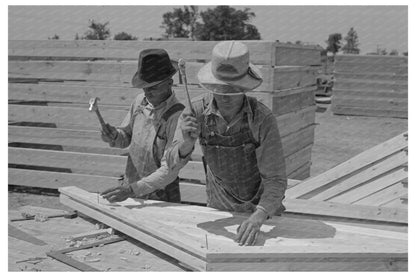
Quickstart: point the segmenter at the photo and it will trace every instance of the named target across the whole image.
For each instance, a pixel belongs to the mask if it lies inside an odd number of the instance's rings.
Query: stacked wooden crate
[[[332,110],[335,114],[369,116],[376,116],[408,118],[408,72],[407,57],[400,56],[382,56],[340,55],[336,57],[335,68],[335,83],[332,101]]]
[[[137,68],[137,59],[139,51],[146,48],[165,48],[173,59],[183,58],[187,60],[187,72],[192,98],[206,92],[197,85],[196,74],[200,67],[211,58],[211,51],[217,42],[149,42],[127,41],[9,41],[9,184],[55,188],[71,184],[78,185],[92,191],[114,185],[124,169],[126,158],[123,154],[123,150],[111,148],[100,140],[99,125],[96,115],[88,112],[88,102],[91,97],[101,97],[99,105],[105,120],[114,125],[120,124],[133,100],[140,91],[131,87],[130,81]],[[261,68],[264,79],[262,86],[251,93],[272,109],[277,118],[282,136],[289,177],[301,179],[308,176],[311,162],[311,149],[314,137],[315,106],[313,100],[313,91],[315,87],[315,67],[310,66],[319,62],[319,51],[312,47],[293,46],[261,41],[247,41],[253,63]],[[197,177],[203,184],[204,178],[197,150],[194,160],[181,175],[184,179],[192,179],[197,174],[202,175]],[[175,77],[175,92],[180,100],[185,101],[185,92],[181,77],[178,73]]]

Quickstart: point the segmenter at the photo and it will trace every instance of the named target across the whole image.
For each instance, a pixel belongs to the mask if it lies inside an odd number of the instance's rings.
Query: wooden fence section
[[[380,116],[404,118],[408,118],[408,74],[407,57],[375,56],[341,55],[336,57],[335,70],[335,82],[332,101],[332,111],[336,114],[352,115],[371,116]]]
[[[140,91],[131,87],[130,80],[137,68],[136,60],[140,49],[151,47],[162,47],[168,50],[173,58],[184,58],[188,61],[187,70],[191,97],[195,97],[207,92],[197,85],[196,72],[211,55],[211,50],[216,42],[150,42],[76,41],[9,41],[9,184],[27,186],[56,188],[71,184],[78,185],[90,191],[97,191],[116,184],[126,162],[125,150],[111,148],[100,139],[99,124],[95,114],[88,112],[88,102],[91,97],[100,97],[99,106],[105,120],[114,125],[118,126],[125,116],[130,105]],[[280,129],[289,178],[300,179],[308,177],[311,163],[311,148],[313,144],[315,121],[315,109],[313,96],[315,88],[316,54],[320,52],[312,47],[301,47],[268,42],[246,42],[250,49],[252,58],[262,69],[265,81],[262,89],[249,93],[270,108],[276,117]],[[204,184],[205,180],[201,159],[201,151],[198,146],[193,155],[193,162],[180,172],[180,176],[184,181],[180,184],[186,199],[187,190],[192,191],[194,184]],[[185,91],[180,76],[176,74],[174,89],[179,100],[185,103]],[[283,60],[288,64],[283,66],[278,63]],[[185,181],[192,180],[192,184]],[[201,192],[205,188],[200,186]]]
[[[64,204],[160,251],[199,271],[406,271],[408,267],[408,238],[401,225],[386,230],[383,225],[372,227],[363,223],[351,225],[347,222],[284,216],[271,218],[261,227],[256,246],[241,247],[233,240],[238,226],[249,215],[236,213],[224,212],[205,207],[192,206],[155,201],[145,201],[138,199],[129,199],[115,206],[107,205],[104,199],[97,200],[97,196],[75,187],[60,188],[60,201]]]

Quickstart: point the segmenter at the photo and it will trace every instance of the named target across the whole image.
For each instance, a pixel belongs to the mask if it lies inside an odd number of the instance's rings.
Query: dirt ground
[[[399,134],[408,130],[408,119],[377,117],[345,116],[333,115],[330,109],[330,105],[318,105],[318,109],[316,115],[315,141],[312,152],[312,159],[311,176],[315,176],[360,153]],[[68,208],[60,204],[58,196],[42,195],[18,192],[9,192],[8,199],[8,205],[9,209],[14,209],[21,206],[28,205],[67,210]]]

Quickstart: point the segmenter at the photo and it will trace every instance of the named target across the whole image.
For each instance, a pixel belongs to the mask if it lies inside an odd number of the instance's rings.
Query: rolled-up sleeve
[[[192,154],[193,150],[186,156],[185,157],[181,157],[179,153],[179,147],[183,141],[183,139],[182,132],[180,127],[183,119],[182,114],[179,118],[175,132],[172,144],[167,148],[166,153],[166,159],[167,165],[171,171],[178,171],[185,166],[190,159]]]
[[[161,165],[156,171],[149,175],[143,178],[137,182],[130,185],[134,192],[136,196],[141,196],[152,192],[159,189],[162,189],[172,182],[178,177],[179,169],[170,170],[166,158],[167,150],[172,143],[177,125],[178,119],[181,113],[182,112],[177,112],[169,118],[166,124],[166,138],[167,140],[165,148],[164,154],[161,160]]]
[[[270,216],[274,215],[276,211],[282,209],[282,202],[287,186],[287,182],[285,161],[280,134],[278,128],[276,119],[272,114],[268,114],[259,127],[259,140],[260,145],[256,150],[258,165],[262,180],[264,191],[257,207],[265,211]]]
[[[128,147],[130,145],[132,133],[132,118],[134,110],[134,104],[132,104],[129,110],[129,111],[121,124],[121,125],[116,128],[118,133],[116,137],[112,143],[110,143],[110,147],[124,148]]]

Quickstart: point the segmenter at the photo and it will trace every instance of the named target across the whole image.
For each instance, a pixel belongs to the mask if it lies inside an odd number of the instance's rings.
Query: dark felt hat
[[[132,82],[133,87],[140,88],[144,88],[153,86],[158,84],[173,76],[177,71],[178,67],[176,61],[171,61],[167,52],[163,49],[145,49],[140,52],[138,62],[138,70],[133,77]]]

